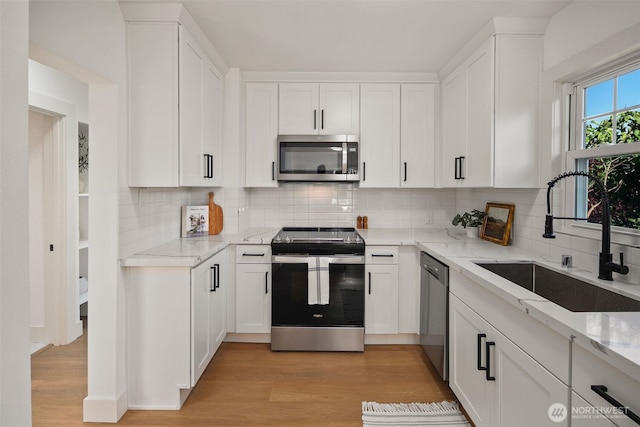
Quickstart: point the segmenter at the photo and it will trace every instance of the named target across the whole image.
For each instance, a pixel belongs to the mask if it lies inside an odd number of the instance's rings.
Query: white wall
[[[30,372],[28,258],[28,215],[24,215],[28,208],[28,116],[27,67],[28,33],[28,3],[21,1],[0,1],[0,224],[0,426],[31,426],[31,393]]]

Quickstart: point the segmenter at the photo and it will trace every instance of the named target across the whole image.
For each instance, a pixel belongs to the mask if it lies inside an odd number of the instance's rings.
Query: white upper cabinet
[[[359,134],[359,84],[343,83],[329,83],[325,84],[311,83],[281,83],[279,87],[279,134]]]
[[[400,166],[400,84],[361,84],[361,132],[360,136],[361,168],[361,176],[360,187],[369,187],[378,188],[399,186]]]
[[[361,84],[361,159],[362,165],[360,187],[389,188],[420,188],[433,187],[435,179],[434,162],[435,138],[435,100],[436,84],[377,84]]]
[[[222,146],[221,142],[222,126],[222,75],[207,58],[190,34],[184,28],[181,33],[180,54],[180,157],[180,186],[218,186],[222,184]]]
[[[542,64],[542,37],[538,35],[508,35],[496,34],[486,39],[478,49],[442,81],[442,185],[446,187],[479,187],[532,188],[539,186],[539,158],[538,147],[540,115],[540,80]]]
[[[400,187],[425,188],[434,187],[435,183],[435,100],[437,84],[401,84],[401,105],[400,109],[401,125],[400,150],[401,163],[400,176]]]
[[[278,83],[246,83],[246,114],[245,118],[246,128],[245,159],[245,187],[277,187],[278,183],[276,179],[276,164],[278,125]]]
[[[206,56],[187,29],[177,22],[145,22],[129,21],[127,25],[129,100],[129,185],[150,187],[205,186],[218,186],[222,184],[222,128],[223,76]]]

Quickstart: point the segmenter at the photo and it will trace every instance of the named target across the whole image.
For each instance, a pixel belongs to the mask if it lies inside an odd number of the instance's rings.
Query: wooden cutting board
[[[217,235],[222,231],[223,227],[223,213],[222,208],[218,205],[214,203],[214,193],[209,191],[209,235]]]

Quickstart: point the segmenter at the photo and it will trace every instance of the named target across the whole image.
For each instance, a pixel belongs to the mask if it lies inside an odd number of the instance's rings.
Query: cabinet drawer
[[[236,249],[236,263],[246,264],[247,263],[255,264],[256,263],[271,263],[271,247],[268,245],[238,245]]]
[[[398,257],[399,251],[397,246],[371,246],[366,248],[365,252],[366,256],[366,264],[398,264]]]
[[[572,370],[573,390],[593,406],[603,412],[619,426],[637,426],[638,424],[613,405],[591,388],[593,386],[604,386],[607,394],[640,418],[640,402],[638,398],[640,391],[640,383],[579,345],[573,344],[573,359]]]

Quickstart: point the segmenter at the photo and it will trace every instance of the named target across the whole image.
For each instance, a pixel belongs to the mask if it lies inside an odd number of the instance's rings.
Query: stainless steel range
[[[278,351],[364,351],[365,242],[354,228],[283,228],[272,241],[272,311],[271,350]]]

